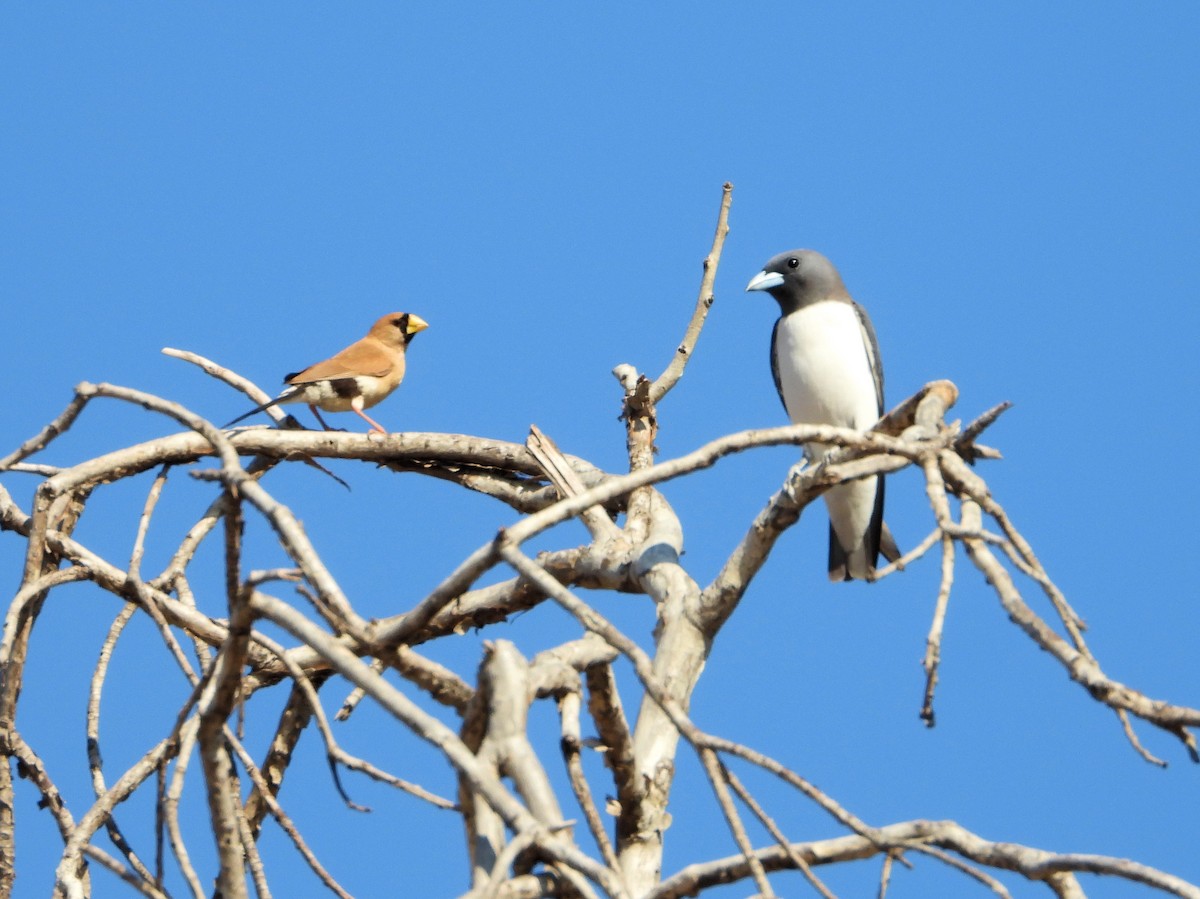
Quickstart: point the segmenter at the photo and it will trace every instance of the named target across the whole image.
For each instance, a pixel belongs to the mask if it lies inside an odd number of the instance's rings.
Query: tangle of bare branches
[[[798,869],[816,894],[834,896],[821,873],[830,866],[879,857],[883,893],[893,865],[922,854],[1006,896],[1001,874],[1039,883],[1059,896],[1082,895],[1079,874],[1118,878],[1176,896],[1200,897],[1200,888],[1144,864],[1098,855],[1065,854],[982,837],[951,821],[867,822],[782,760],[697,725],[689,704],[715,641],[744,598],[781,535],[832,485],[909,468],[919,473],[933,520],[930,534],[877,577],[896,577],[937,548],[940,577],[924,652],[923,720],[933,726],[946,615],[958,582],[977,573],[1012,623],[1093,700],[1111,709],[1135,750],[1154,763],[1136,733],[1140,725],[1163,730],[1195,761],[1200,710],[1166,701],[1109,677],[1086,642],[1081,619],[974,466],[999,454],[978,441],[1008,405],[996,405],[963,428],[945,421],[959,394],[950,381],[931,382],[866,431],[795,424],[729,434],[672,459],[656,460],[657,406],[685,373],[710,307],[733,194],[726,184],[694,314],[664,373],[653,381],[630,365],[618,366],[628,468],[614,473],[564,453],[535,426],[524,445],[469,435],[414,433],[380,435],[306,431],[273,408],[280,427],[225,431],[167,397],[111,384],[80,384],[63,412],[0,461],[0,528],[25,548],[19,586],[9,602],[0,649],[0,748],[9,761],[0,777],[0,894],[11,894],[20,861],[14,769],[52,814],[63,844],[55,871],[20,871],[67,897],[91,896],[101,876],[147,896],[166,896],[168,879],[193,896],[269,894],[272,865],[257,846],[266,821],[275,821],[322,889],[350,896],[289,812],[289,778],[301,740],[312,730],[348,812],[364,809],[341,779],[348,770],[463,820],[464,894],[473,897],[596,896],[674,899],[744,879],[761,896],[776,896],[775,872]],[[503,503],[494,537],[470,552],[431,591],[380,619],[364,614],[268,475],[281,466],[335,459],[438,479]],[[86,720],[91,798],[69,804],[21,727],[34,713],[19,703],[39,620],[58,613],[51,596],[81,583],[111,603],[111,621],[93,669]],[[839,448],[824,463],[787,472],[707,584],[682,559],[684,526],[659,489],[738,454],[813,441]],[[110,769],[100,751],[106,734],[123,725],[103,715],[110,668],[132,626],[145,622],[179,676],[170,725],[140,736],[146,751],[134,761]],[[662,871],[669,811],[679,753],[692,753],[707,779],[733,854]],[[73,429],[86,426],[111,403],[134,404],[172,428],[162,436],[63,467],[28,462]],[[388,771],[385,764],[342,748],[338,728],[352,728],[364,703],[436,756],[458,784],[453,798],[440,795],[428,770]],[[76,534],[115,485],[141,485],[146,496],[125,561]],[[209,491],[208,505],[181,536],[162,571],[147,572],[145,547],[183,471]],[[570,614],[576,633],[561,645],[530,655],[493,627],[547,603]],[[588,597],[604,590],[645,598],[657,624],[649,647],[622,631]],[[474,630],[489,636],[474,672],[457,671],[427,654],[427,647]],[[164,351],[261,403],[268,395],[218,363],[180,350]],[[251,745],[239,726],[242,715],[259,715],[256,695],[279,692],[269,741]],[[820,809],[827,832],[788,834],[778,812],[796,802]],[[533,552],[526,545],[573,518],[585,525],[587,542]],[[137,796],[150,796],[157,843],[137,846],[127,826]],[[531,735],[530,714],[552,699],[560,745],[550,753]],[[250,525],[269,534],[287,562],[258,568],[245,536]],[[203,828],[179,813],[184,784],[201,782],[209,817]],[[751,770],[772,776],[782,789],[754,792],[743,775]],[[10,479],[39,479],[27,507],[15,498]],[[622,695],[613,665],[632,668],[638,695]],[[216,848],[210,871],[197,868],[201,840]],[[97,845],[104,831],[114,851]],[[771,838],[756,846],[758,827]]]

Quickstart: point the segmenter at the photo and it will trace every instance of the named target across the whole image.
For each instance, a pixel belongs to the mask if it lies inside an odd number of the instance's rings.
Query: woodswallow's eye
[[[798,258],[793,256],[788,258],[787,263],[788,267],[792,269],[798,268],[800,262]]]

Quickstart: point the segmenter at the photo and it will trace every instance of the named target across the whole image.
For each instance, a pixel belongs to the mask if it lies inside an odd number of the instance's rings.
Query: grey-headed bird
[[[772,372],[779,395],[791,422],[845,427],[865,431],[873,426],[883,414],[883,375],[876,335],[866,311],[851,298],[836,268],[823,254],[802,248],[774,256],[746,287],[747,291],[766,291],[779,303],[781,314],[773,329],[770,355]],[[893,562],[900,554],[883,520],[884,480],[879,476],[846,482],[828,490],[824,496],[830,518],[829,579],[835,581],[873,578],[879,553]],[[826,445],[807,444],[804,451],[809,461],[818,462],[832,449]]]

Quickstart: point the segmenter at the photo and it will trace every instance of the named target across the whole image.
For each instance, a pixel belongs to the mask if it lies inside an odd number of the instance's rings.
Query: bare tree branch
[[[1095,855],[1057,854],[1008,842],[992,842],[982,839],[951,821],[919,821],[888,825],[875,831],[874,841],[855,835],[792,845],[791,849],[813,867],[869,858],[892,849],[921,846],[942,848],[977,864],[1016,873],[1032,881],[1046,881],[1067,873],[1086,873],[1116,877],[1189,899],[1200,897],[1200,889],[1164,872],[1124,859]],[[646,899],[681,899],[710,887],[746,879],[750,868],[742,856],[738,855],[688,867],[661,882]],[[766,870],[776,872],[792,865],[788,852],[773,846],[758,851],[757,856]]]
[[[732,200],[733,184],[726,182],[723,187],[722,199],[712,247],[703,264],[704,272],[695,309],[682,341],[666,370],[649,387],[649,399],[652,404],[658,404],[681,378],[687,363],[691,357],[708,313],[714,300],[713,292],[717,270],[725,239],[729,231],[728,218]]]

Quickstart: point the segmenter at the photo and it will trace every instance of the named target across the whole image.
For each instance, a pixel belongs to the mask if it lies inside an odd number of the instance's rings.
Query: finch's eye
[[[798,257],[788,257],[787,266],[792,269],[798,268],[800,261]]]

